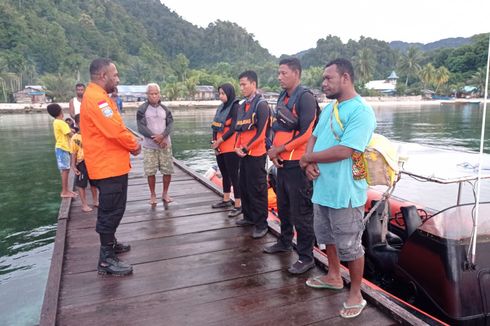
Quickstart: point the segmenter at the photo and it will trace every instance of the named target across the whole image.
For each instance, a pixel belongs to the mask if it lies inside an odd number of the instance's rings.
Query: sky
[[[255,36],[256,40],[273,55],[292,54],[315,47],[318,39],[324,38],[329,34],[340,37],[345,44],[349,39],[358,40],[361,35],[389,42],[397,40],[408,42],[428,43],[450,37],[468,37],[476,34],[490,32],[490,0],[443,1],[437,0],[336,0],[304,0],[300,1],[282,0],[249,0],[245,1],[227,0],[208,0],[204,1],[188,0],[161,0],[167,7],[192,24],[202,27],[207,27],[209,23],[219,20],[235,22]]]

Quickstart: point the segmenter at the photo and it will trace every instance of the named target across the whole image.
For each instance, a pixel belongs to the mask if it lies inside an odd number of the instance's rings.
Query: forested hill
[[[448,38],[424,44],[422,43],[411,43],[400,41],[393,41],[389,43],[390,47],[393,49],[399,50],[405,52],[411,47],[417,48],[423,51],[430,51],[439,49],[444,48],[456,48],[461,46],[468,45],[472,43],[472,38],[455,37],[457,38]]]
[[[273,56],[255,40],[254,36],[238,25],[227,21],[216,21],[203,28],[191,24],[156,0],[0,0],[0,102],[14,101],[13,94],[28,85],[39,84],[45,86],[50,96],[56,100],[64,100],[73,95],[73,86],[77,81],[88,82],[88,64],[96,57],[110,57],[117,65],[122,83],[133,84],[160,83],[167,99],[193,98],[196,85],[210,85],[217,86],[224,82],[233,82],[237,88],[237,77],[244,69],[254,69],[259,75],[259,87],[265,90],[280,91],[277,79],[277,58]],[[404,49],[395,49],[390,43],[366,37],[344,43],[337,36],[329,35],[317,41],[316,47],[296,54],[301,59],[303,67],[302,82],[307,86],[319,88],[321,84],[323,67],[327,61],[343,56],[353,62],[356,72],[357,87],[361,94],[372,94],[364,85],[371,79],[385,79],[394,69],[400,78],[396,91],[399,95],[420,94],[421,90],[432,89],[443,94],[453,94],[465,85],[475,85],[482,93],[489,35],[481,34],[472,37],[467,45],[460,45],[462,40],[451,39],[433,43],[427,51],[422,51],[414,44],[399,43]]]
[[[143,79],[149,79],[171,73],[170,68],[178,53],[182,53],[189,61],[190,67],[201,67],[219,62],[231,63],[239,60],[244,63],[253,63],[257,64],[272,61],[273,57],[244,29],[233,23],[220,21],[213,23],[204,29],[188,23],[157,0],[4,0],[0,2],[0,65],[9,66],[11,71],[23,70],[25,75],[42,75],[48,73],[72,73],[82,69],[82,79],[89,62],[96,56],[107,56],[114,60],[127,77],[132,76],[130,82],[143,82],[140,77],[148,74],[147,70],[152,70],[151,74]]]

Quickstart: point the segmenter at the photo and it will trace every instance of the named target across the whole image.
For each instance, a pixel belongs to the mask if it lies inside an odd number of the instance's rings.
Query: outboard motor
[[[398,260],[399,250],[393,247],[387,242],[386,238],[383,234],[383,227],[382,223],[383,217],[383,212],[387,203],[383,201],[370,218],[366,225],[364,234],[363,235],[363,242],[366,249],[366,257],[369,263],[373,264],[375,269],[385,273],[392,273]]]
[[[418,215],[417,207],[413,205],[412,206],[408,206],[400,207],[400,208],[403,218],[405,226],[404,233],[403,231],[402,238],[405,240],[409,238],[411,234],[413,234],[420,225],[422,225],[422,221],[419,214]]]

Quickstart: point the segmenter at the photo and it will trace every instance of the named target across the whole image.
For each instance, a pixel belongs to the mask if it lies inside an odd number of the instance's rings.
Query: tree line
[[[276,76],[279,58],[273,56],[255,40],[253,35],[234,23],[219,20],[202,29],[186,21],[157,0],[139,0],[137,7],[132,0],[4,0],[0,4],[0,102],[11,102],[13,93],[27,85],[40,84],[47,88],[50,96],[58,101],[65,100],[73,95],[73,86],[77,81],[88,82],[88,66],[91,60],[99,56],[109,57],[117,64],[123,84],[134,84],[159,83],[168,99],[193,98],[196,85],[212,85],[216,87],[224,82],[231,82],[238,86],[236,79],[240,72],[247,69],[256,70],[259,76],[259,87],[267,91],[280,91]],[[372,79],[385,79],[394,69],[400,77],[397,87],[397,94],[418,94],[424,89],[431,89],[441,94],[449,94],[470,83],[483,91],[484,73],[488,43],[488,35],[475,35],[470,44],[455,48],[442,48],[426,52],[411,47],[405,52],[390,47],[387,42],[365,37],[344,43],[336,36],[329,35],[318,41],[315,48],[296,54],[301,60],[304,67],[302,82],[311,87],[320,87],[324,63],[337,57],[345,57],[352,60],[356,69],[358,90],[364,94],[369,94],[363,84]]]

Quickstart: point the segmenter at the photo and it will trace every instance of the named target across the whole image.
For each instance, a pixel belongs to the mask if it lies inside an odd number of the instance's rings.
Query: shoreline
[[[407,106],[418,105],[422,106],[431,105],[439,105],[447,103],[449,101],[441,100],[425,100],[420,96],[408,96],[406,97],[363,97],[368,103],[374,107],[385,106]],[[0,103],[0,114],[19,113],[33,113],[46,112],[46,108],[49,103],[37,103],[33,104],[29,103]],[[221,102],[218,100],[212,100],[208,101],[163,101],[162,103],[171,109],[185,110],[190,109],[209,109],[216,108]],[[124,111],[135,111],[143,102],[124,102]],[[64,110],[68,110],[68,101],[59,103]],[[465,103],[468,99],[456,99],[454,104]],[[330,102],[323,102],[318,104],[322,107]],[[472,99],[473,100],[483,102],[483,98]]]

